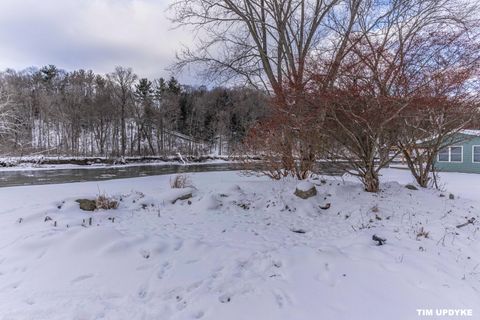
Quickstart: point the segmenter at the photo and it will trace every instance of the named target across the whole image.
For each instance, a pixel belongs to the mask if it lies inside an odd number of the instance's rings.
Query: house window
[[[449,160],[449,148],[444,148],[440,150],[438,156],[438,161],[441,162],[448,162]]]
[[[472,162],[475,163],[480,163],[480,146],[477,145],[472,147]]]
[[[453,146],[451,147],[450,148],[450,162],[462,162],[463,160],[463,147],[459,146]]]
[[[438,156],[438,162],[463,162],[463,146],[452,146],[450,147],[444,148],[439,151]],[[479,147],[479,163],[480,161],[480,145]]]

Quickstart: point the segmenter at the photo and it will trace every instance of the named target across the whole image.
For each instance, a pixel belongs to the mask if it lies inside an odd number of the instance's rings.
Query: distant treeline
[[[138,78],[130,68],[117,67],[113,72],[106,75],[97,74],[90,70],[79,70],[68,72],[51,65],[36,69],[32,68],[21,71],[9,70],[0,73],[0,152],[4,155],[16,155],[38,153],[53,155],[94,156],[107,156],[166,155],[178,152],[197,154],[211,152],[217,139],[232,146],[241,141],[252,124],[265,113],[267,99],[264,93],[251,88],[220,88],[192,87],[181,85],[173,76],[169,80]]]

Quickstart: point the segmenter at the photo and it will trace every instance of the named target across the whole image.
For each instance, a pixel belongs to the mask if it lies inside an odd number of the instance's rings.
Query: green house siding
[[[462,141],[453,145],[454,146],[463,146],[462,155],[462,162],[444,162],[438,161],[438,155],[435,162],[435,167],[437,171],[452,172],[475,173],[480,173],[480,162],[473,162],[473,146],[480,146],[480,137],[476,136],[465,135],[461,134],[460,137]]]

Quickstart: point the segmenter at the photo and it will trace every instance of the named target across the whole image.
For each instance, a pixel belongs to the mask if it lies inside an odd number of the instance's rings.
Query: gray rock
[[[182,195],[178,197],[172,201],[172,204],[174,204],[179,200],[186,200],[192,198],[192,193],[189,193]]]
[[[404,187],[410,190],[417,190],[419,189],[415,186],[411,184],[408,184]]]
[[[449,193],[451,194],[449,194],[449,199],[452,200],[456,199],[455,198],[454,194]]]
[[[97,208],[95,200],[85,199],[76,199],[78,200],[74,200],[80,205],[80,209],[86,211],[93,211]]]
[[[307,184],[305,182],[297,187],[294,193],[297,196],[303,199],[307,199],[316,195],[317,195],[317,191],[315,185],[312,184],[306,188]]]

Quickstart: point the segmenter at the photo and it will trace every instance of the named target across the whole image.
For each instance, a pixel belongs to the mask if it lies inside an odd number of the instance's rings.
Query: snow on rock
[[[0,190],[0,319],[94,319],[137,320],[222,319],[237,320],[250,319],[307,320],[319,318],[340,320],[363,319],[416,319],[418,308],[473,308],[474,318],[480,315],[480,272],[480,235],[476,223],[469,223],[461,228],[455,227],[473,218],[479,220],[480,198],[440,197],[440,192],[424,188],[413,192],[392,179],[393,174],[390,170],[379,194],[366,193],[357,181],[327,178],[317,196],[305,201],[291,193],[297,181],[287,180],[276,181],[229,172],[191,174],[194,190],[170,189],[168,175],[109,181],[6,188]],[[121,204],[117,210],[101,210],[92,215],[79,209],[76,198],[94,198],[99,189],[117,196]],[[189,201],[171,202],[189,191],[194,195]],[[381,247],[372,240],[373,234],[389,240]],[[329,210],[321,210],[326,202],[333,204]],[[476,188],[474,177],[470,182],[470,189]]]
[[[307,199],[316,195],[317,191],[315,185],[308,181],[304,180],[297,184],[294,194],[299,197],[303,199]]]
[[[300,182],[299,182],[296,187],[297,190],[304,191],[304,192],[307,191],[312,190],[310,189],[315,188],[314,184],[309,181],[305,180],[304,180]]]

